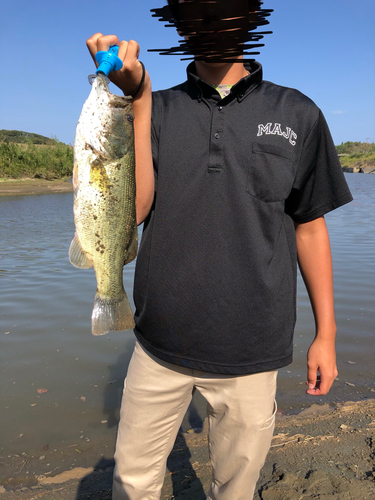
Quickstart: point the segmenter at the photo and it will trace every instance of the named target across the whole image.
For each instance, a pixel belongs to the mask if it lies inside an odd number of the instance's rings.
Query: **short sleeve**
[[[345,179],[327,123],[320,109],[318,117],[304,142],[291,192],[286,201],[285,210],[296,222],[302,223],[311,221],[349,202],[353,199]]]

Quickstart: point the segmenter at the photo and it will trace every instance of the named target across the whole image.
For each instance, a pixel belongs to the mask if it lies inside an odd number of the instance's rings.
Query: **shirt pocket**
[[[249,167],[247,177],[246,190],[251,196],[255,197],[264,202],[275,202],[284,201],[288,196],[292,188],[294,177],[294,154],[286,149],[277,146],[266,144],[253,143]]]

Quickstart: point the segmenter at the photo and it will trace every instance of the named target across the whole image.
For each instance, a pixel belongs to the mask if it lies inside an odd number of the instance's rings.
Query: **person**
[[[206,398],[209,428],[209,451],[213,469],[209,500],[251,500],[270,445],[275,423],[277,370],[292,362],[293,333],[296,316],[296,282],[297,260],[310,297],[317,330],[307,356],[307,394],[314,396],[326,395],[337,375],[331,254],[324,214],[352,200],[325,119],[317,106],[300,92],[264,81],[260,63],[244,60],[240,49],[247,37],[230,34],[236,28],[219,29],[214,23],[241,18],[244,4],[251,24],[261,2],[244,0],[207,2],[196,0],[185,2],[169,0],[178,26],[196,59],[187,66],[187,81],[170,89],[152,93],[150,76],[146,71],[143,85],[134,97],[137,200],[137,221],[145,223],[136,266],[134,289],[136,344],[125,381],[116,448],[113,493],[114,500],[154,500],[159,499],[168,456],[195,389]],[[112,81],[128,96],[139,86],[143,71],[137,41],[120,41],[115,35],[94,34],[86,43],[92,56],[117,44],[124,68],[109,75]],[[184,31],[184,16],[189,16],[188,31]],[[220,14],[212,15],[212,3]]]

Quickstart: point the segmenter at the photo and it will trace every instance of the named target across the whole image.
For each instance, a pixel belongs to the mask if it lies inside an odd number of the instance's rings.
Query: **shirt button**
[[[218,109],[220,111],[224,108],[221,106],[219,106]]]
[[[216,139],[219,139],[220,136],[219,133],[216,132],[214,135]]]

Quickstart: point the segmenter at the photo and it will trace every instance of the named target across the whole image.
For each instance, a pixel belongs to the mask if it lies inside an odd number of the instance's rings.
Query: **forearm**
[[[135,146],[136,170],[136,202],[137,224],[141,224],[147,216],[152,206],[154,195],[154,178],[151,143],[151,108],[152,104],[151,89],[151,85],[149,82],[139,98],[134,100],[133,105],[134,113],[135,117],[134,122]]]
[[[299,267],[308,292],[314,315],[316,326],[316,336],[334,341],[336,332],[336,328],[334,310],[332,263],[330,245],[328,233],[324,218],[322,217],[308,223],[302,224],[296,224],[296,236],[298,259]]]
[[[310,299],[316,323],[316,336],[307,353],[307,382],[308,386],[307,393],[314,396],[320,396],[328,393],[332,384],[338,373],[336,363],[335,343],[336,329],[334,310],[332,264],[331,253],[328,233],[324,218],[322,217],[310,222],[295,225],[298,259],[299,265]]]

